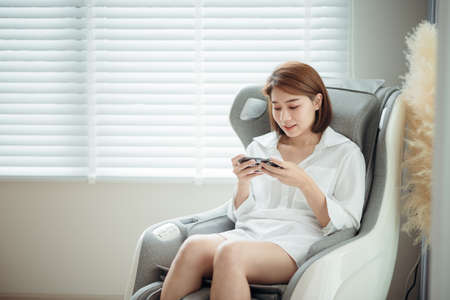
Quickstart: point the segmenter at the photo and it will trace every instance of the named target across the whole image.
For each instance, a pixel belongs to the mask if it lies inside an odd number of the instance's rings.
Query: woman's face
[[[310,134],[312,126],[315,120],[315,111],[319,109],[321,104],[322,96],[319,92],[312,102],[309,97],[302,95],[296,95],[287,93],[278,88],[273,88],[271,93],[272,109],[272,114],[276,122],[288,137],[295,137],[304,134]]]

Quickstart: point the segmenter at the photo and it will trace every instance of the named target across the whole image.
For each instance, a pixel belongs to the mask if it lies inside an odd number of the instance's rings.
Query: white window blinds
[[[87,124],[87,105],[85,101],[86,42],[85,19],[86,9],[80,6],[81,1],[5,1],[0,1],[0,177],[48,177],[71,176],[75,177],[86,176],[88,163]]]
[[[333,0],[307,1],[229,0],[167,1],[163,0],[29,1],[0,1],[0,177],[79,177],[93,180],[136,179],[203,181],[233,179],[230,158],[245,151],[230,125],[228,116],[234,97],[240,88],[248,84],[263,84],[272,70],[283,61],[297,60],[311,64],[325,77],[347,77],[349,73],[351,1]]]

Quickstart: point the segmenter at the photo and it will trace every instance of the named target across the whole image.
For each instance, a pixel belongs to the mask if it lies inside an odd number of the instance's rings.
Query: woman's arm
[[[328,212],[327,206],[326,197],[322,192],[315,182],[308,176],[298,187],[300,188],[304,195],[309,205],[314,213],[322,228],[326,226],[329,223],[330,219]]]
[[[250,185],[249,183],[243,184],[239,184],[238,182],[237,189],[237,190],[235,198],[233,199],[235,208],[238,209],[241,204],[249,197],[250,191]]]
[[[314,213],[324,232],[327,235],[337,230],[348,227],[354,227],[359,230],[359,223],[361,216],[365,192],[365,162],[362,153],[357,149],[347,154],[342,160],[338,171],[336,184],[333,194],[329,195],[323,194],[321,190],[312,178],[308,176],[302,176],[296,185],[304,194],[308,204]]]
[[[231,197],[231,201],[228,207],[227,215],[233,222],[237,221],[238,216],[250,212],[255,206],[255,201],[251,192],[251,187],[249,183],[248,187],[243,186],[241,187],[237,183],[233,192],[233,196]]]
[[[332,232],[346,228],[352,228],[359,230],[365,196],[365,162],[364,157],[359,149],[355,149],[343,158],[337,172],[336,183],[333,192],[325,195],[326,201],[326,207],[330,221],[330,226],[327,230],[323,229],[325,235],[331,234]]]

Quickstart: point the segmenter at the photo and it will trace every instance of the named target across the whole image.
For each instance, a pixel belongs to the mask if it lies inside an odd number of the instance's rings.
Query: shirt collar
[[[337,132],[329,126],[328,126],[323,133],[321,138],[315,149],[316,150],[329,147],[340,144],[350,141],[347,137]],[[278,132],[272,131],[268,133],[254,138],[252,139],[257,142],[263,146],[267,148],[276,148],[279,138]]]

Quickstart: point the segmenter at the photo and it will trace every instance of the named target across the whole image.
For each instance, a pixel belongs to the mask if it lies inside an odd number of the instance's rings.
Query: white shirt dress
[[[298,164],[315,182],[326,197],[327,207],[330,221],[323,229],[299,188],[283,184],[276,178],[266,174],[260,175],[251,179],[249,197],[236,209],[234,202],[237,190],[237,183],[234,189],[228,208],[227,215],[235,224],[235,229],[218,233],[229,240],[244,240],[267,241],[275,243],[285,250],[296,262],[298,267],[302,264],[311,245],[325,236],[337,230],[354,227],[359,230],[365,194],[365,160],[358,145],[343,135],[337,132],[328,126],[314,150],[308,157]],[[246,150],[248,156],[267,158],[274,157],[283,161],[281,154],[276,147],[280,136],[274,131],[254,138]]]

